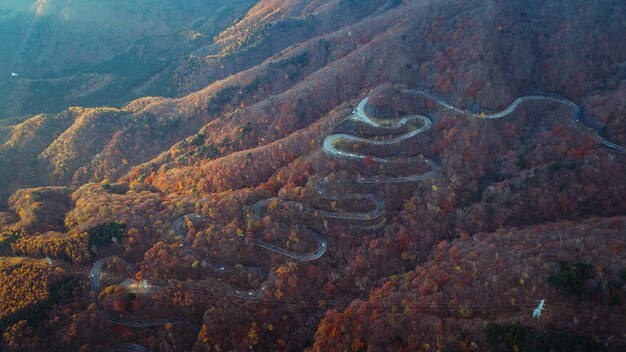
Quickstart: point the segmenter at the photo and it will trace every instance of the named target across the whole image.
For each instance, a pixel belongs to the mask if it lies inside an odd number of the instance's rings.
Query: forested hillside
[[[180,62],[202,47],[218,52],[221,48],[213,42],[214,37],[244,15],[256,1],[250,0],[214,0],[210,1],[146,0],[135,1],[131,4],[124,0],[97,1],[93,0],[75,1],[65,0],[0,1],[0,42],[3,46],[0,56],[0,118],[21,116],[25,114],[54,113],[64,110],[71,106],[84,106],[121,105],[133,98],[140,97],[133,91],[169,66],[178,66]],[[167,89],[154,89],[153,94],[165,94]]]
[[[428,1],[270,0],[240,3],[228,12],[238,21],[213,25],[210,36],[195,28],[135,43],[121,54],[86,71],[61,77],[73,88],[59,88],[56,109],[27,111],[16,107],[0,124],[0,292],[2,340],[0,348],[8,351],[107,350],[198,351],[622,351],[625,347],[626,249],[626,104],[626,3],[602,1]],[[115,99],[104,94],[119,77],[152,66],[140,81],[116,90]],[[90,85],[77,106],[66,107],[71,90]],[[149,66],[158,55],[168,56],[163,65]],[[33,82],[20,87],[32,97]],[[196,9],[193,14],[206,19],[212,15]],[[8,100],[33,107],[9,94]]]

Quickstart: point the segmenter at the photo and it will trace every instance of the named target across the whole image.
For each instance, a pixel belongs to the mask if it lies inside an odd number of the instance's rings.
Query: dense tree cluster
[[[19,224],[29,232],[35,232],[53,230],[65,230],[64,221],[65,214],[71,207],[70,195],[73,190],[67,187],[42,187],[44,188],[24,189],[18,191],[10,197],[9,202],[11,207],[20,218]]]
[[[11,245],[12,251],[18,255],[24,255],[39,258],[46,257],[57,258],[77,264],[87,263],[91,258],[89,242],[89,237],[86,233],[78,234],[69,234],[51,231],[32,236],[23,236]]]
[[[577,335],[575,332],[559,331],[550,331],[546,332],[529,327],[523,326],[517,323],[510,325],[489,324],[486,328],[485,332],[488,346],[493,352],[516,350],[543,351],[563,349],[570,351],[605,351],[606,349],[603,344],[586,336]]]
[[[15,323],[33,318],[56,302],[62,290],[67,289],[67,273],[59,267],[48,265],[45,260],[35,260],[26,258],[15,257],[11,258],[1,258],[0,264],[0,330],[4,330]]]
[[[497,112],[532,88],[565,94],[606,125],[606,136],[624,145],[624,79],[614,77],[626,48],[615,34],[594,42],[593,35],[616,31],[620,4],[574,1],[574,6],[553,1],[532,5],[497,1],[487,8],[482,1],[401,2],[369,1],[373,9],[354,1],[269,1],[264,2],[217,40],[234,50],[229,64],[216,57],[190,59],[179,77],[181,90],[200,85],[203,89],[178,99],[144,98],[120,108],[78,108],[53,116],[37,116],[16,127],[0,150],[0,173],[15,178],[21,173],[1,167],[10,161],[28,173],[43,169],[50,172],[10,183],[7,190],[54,183],[77,186],[20,189],[11,199],[11,207],[21,217],[18,226],[10,227],[11,216],[3,216],[0,249],[3,263],[10,263],[16,254],[29,256],[24,265],[2,264],[22,279],[11,281],[24,307],[46,300],[66,265],[80,281],[81,294],[45,312],[50,321],[33,330],[19,316],[2,327],[9,350],[105,350],[111,342],[136,342],[155,350],[270,350],[355,351],[396,349],[401,351],[454,350],[470,351],[547,348],[557,343],[595,347],[598,341],[615,351],[626,346],[615,331],[623,323],[626,187],[624,155],[613,152],[573,125],[569,108],[552,102],[527,102],[503,119],[489,120],[457,114],[406,88],[425,89],[466,111]],[[362,159],[334,157],[321,149],[326,136],[336,133],[358,134],[377,139],[390,138],[421,127],[419,123],[383,133],[347,117],[365,94],[371,98],[365,111],[382,120],[417,113],[430,116],[432,128],[397,145],[337,141],[340,149],[367,155]],[[86,277],[95,260],[117,255],[103,271],[99,301],[106,312],[129,320],[183,318],[198,326],[201,333],[174,324],[138,329],[101,319]],[[368,213],[374,204],[367,196],[341,199],[324,196],[317,181],[326,180],[326,193],[374,195],[385,205],[380,218],[357,220],[330,216],[326,213]],[[259,240],[303,255],[315,249],[311,230],[326,239],[326,253],[315,261],[302,261],[255,246]],[[433,159],[435,174],[417,182],[369,183],[363,179],[422,175],[432,170],[426,162],[379,163],[374,157]],[[259,300],[241,300],[232,291],[262,289]],[[254,203],[275,196],[258,219],[252,215]],[[179,217],[194,212],[202,221],[186,217],[179,235],[172,227]],[[263,23],[265,39],[255,37],[254,18]],[[530,316],[543,298],[546,305],[540,320]],[[32,284],[48,270],[59,275],[42,283]],[[281,51],[296,41],[321,33],[325,34]],[[234,73],[222,80],[202,85],[205,79]],[[253,266],[268,272],[268,277],[245,270]],[[277,34],[292,28],[295,40]],[[603,21],[590,20],[611,12]],[[580,28],[567,23],[580,20]],[[32,297],[24,290],[34,286]],[[222,264],[233,270],[217,269]]]
[[[517,230],[501,230],[494,233],[483,233],[452,242],[441,242],[427,261],[406,274],[392,276],[389,280],[372,291],[366,301],[355,300],[344,311],[329,311],[319,326],[313,350],[325,351],[375,348],[380,349],[394,345],[400,350],[426,350],[431,348],[470,350],[498,349],[505,340],[505,327],[484,329],[487,321],[507,325],[516,320],[527,331],[526,335],[543,336],[524,346],[518,345],[519,350],[547,343],[553,345],[559,339],[574,347],[577,340],[597,347],[597,341],[604,341],[613,334],[613,324],[619,323],[623,303],[610,303],[601,296],[592,296],[584,300],[576,296],[567,298],[552,287],[552,283],[568,276],[562,270],[573,270],[560,262],[575,260],[593,260],[599,286],[609,294],[616,281],[622,290],[624,283],[618,274],[626,264],[621,252],[625,244],[621,234],[624,230],[623,217],[611,219],[586,221],[580,224],[568,223],[554,223]],[[542,298],[547,303],[540,319],[529,319]],[[577,326],[572,336],[563,332],[571,329],[573,325]],[[543,329],[548,330],[546,334],[536,332]],[[608,248],[606,242],[614,244]]]
[[[0,255],[5,256],[12,254],[12,244],[14,243],[26,235],[26,231],[21,227],[17,225],[13,226],[0,232]]]
[[[89,241],[90,245],[94,245],[99,247],[107,245],[113,242],[121,242],[123,237],[125,233],[125,225],[123,224],[112,222],[114,223],[106,223],[97,225],[87,231],[89,235]]]
[[[558,272],[552,274],[549,278],[549,283],[560,288],[568,294],[575,295],[579,298],[587,301],[592,299],[597,300],[602,300],[604,304],[615,305],[621,305],[625,300],[625,296],[621,289],[626,285],[626,267],[619,270],[617,278],[613,275],[608,268],[602,268],[602,275],[595,276],[593,265],[586,263],[576,263],[560,262]]]

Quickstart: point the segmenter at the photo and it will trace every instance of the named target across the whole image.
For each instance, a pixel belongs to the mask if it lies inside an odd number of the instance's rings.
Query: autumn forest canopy
[[[337,0],[110,1],[24,0],[0,2],[0,151],[0,351],[622,351],[626,349],[626,122],[626,3],[621,1]]]

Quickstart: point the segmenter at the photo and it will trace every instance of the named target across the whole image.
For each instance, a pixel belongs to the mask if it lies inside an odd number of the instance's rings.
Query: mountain
[[[213,44],[213,38],[245,13],[255,3],[249,0],[229,1],[181,1],[173,0],[159,1],[149,0],[134,2],[132,7],[126,0],[100,1],[41,0],[43,1],[0,2],[0,29],[5,34],[0,39],[4,49],[0,55],[0,118],[45,112],[59,112],[73,105],[89,106],[118,105],[127,102],[133,88],[142,84],[153,75],[199,48]]]
[[[626,281],[625,234],[626,56],[626,3],[601,1],[433,1],[266,0],[242,3],[228,11],[238,21],[215,22],[213,35],[194,26],[136,40],[112,57],[75,72],[61,72],[20,84],[21,97],[51,96],[32,87],[58,80],[50,111],[4,93],[5,101],[19,105],[0,122],[0,245],[2,285],[0,306],[15,307],[0,316],[5,350],[213,350],[408,351],[423,350],[476,351],[525,350],[620,351],[626,347],[623,325]],[[205,12],[190,9],[192,22]],[[35,287],[33,277],[46,278]],[[72,101],[87,105],[66,107]],[[154,3],[155,11],[168,8]]]
[[[144,38],[171,34],[183,28],[193,29],[201,33],[209,32],[213,29],[215,20],[210,13],[223,11],[229,7],[236,7],[225,1],[213,1],[209,3],[202,1],[162,1],[144,0],[136,2],[131,6],[124,0],[103,1],[39,0],[37,1],[3,1],[0,7],[2,13],[0,25],[3,30],[3,51],[0,69],[0,75],[5,78],[11,71],[28,76],[43,75],[68,69],[99,64],[124,51],[133,43]]]

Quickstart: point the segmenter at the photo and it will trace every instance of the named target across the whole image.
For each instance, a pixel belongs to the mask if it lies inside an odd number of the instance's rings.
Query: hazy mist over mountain
[[[177,1],[94,1],[47,0],[49,1],[23,2],[3,1],[0,5],[0,44],[4,49],[0,53],[0,118],[47,112],[58,112],[72,105],[88,106],[117,105],[147,94],[169,95],[160,83],[151,85],[148,91],[132,92],[169,66],[176,66],[180,59],[201,48],[209,52],[221,50],[213,45],[213,38],[239,18],[253,5],[254,1]]]
[[[211,14],[231,5],[232,1],[168,0],[139,0],[135,1],[119,0],[100,1],[96,0],[54,0],[22,1],[6,0],[0,2],[0,29],[3,34],[0,40],[3,48],[0,58],[0,73],[3,77],[12,72],[35,77],[63,70],[74,69],[101,63],[125,50],[134,42],[143,38],[171,34],[182,29],[194,30],[201,34],[214,35]]]
[[[621,351],[626,350],[626,37],[626,1],[584,0],[506,1],[488,0],[0,0],[0,351]]]

